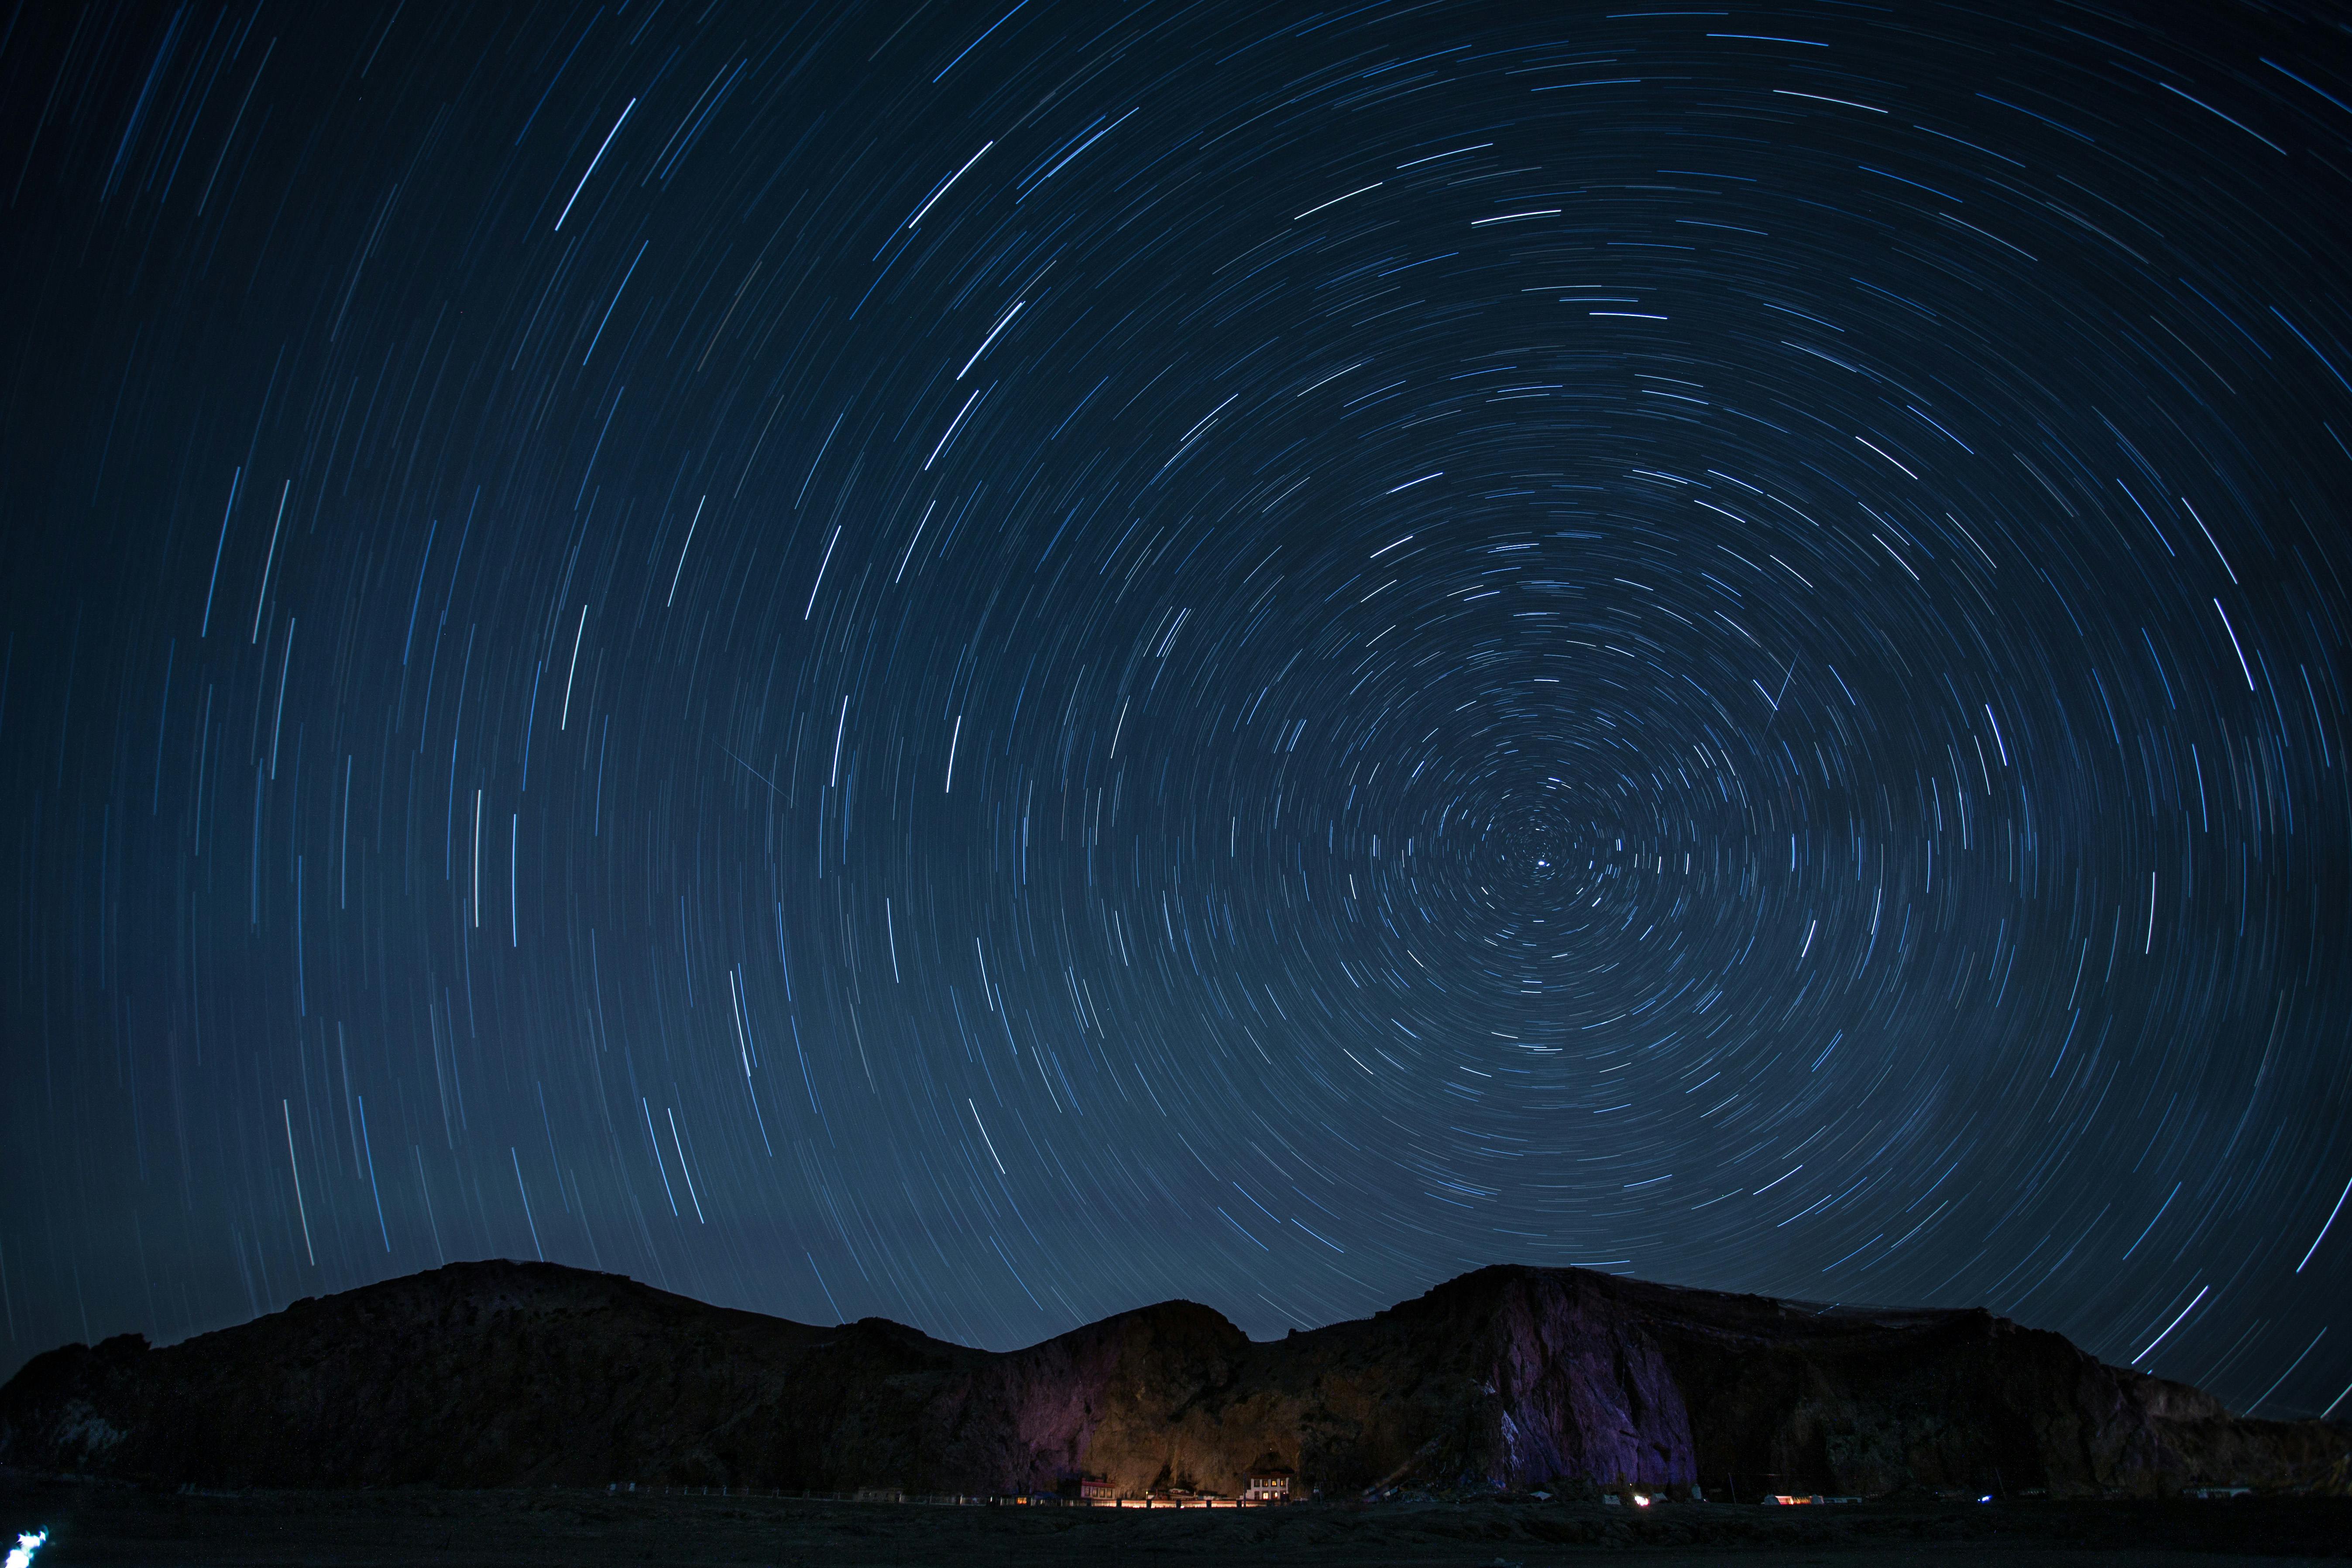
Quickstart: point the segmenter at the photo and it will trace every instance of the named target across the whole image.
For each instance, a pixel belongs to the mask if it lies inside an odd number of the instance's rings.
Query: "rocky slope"
[[[134,1335],[45,1353],[0,1390],[0,1464],[174,1484],[347,1487],[428,1482],[464,1487],[627,1480],[803,1489],[1002,1493],[1048,1489],[1081,1473],[1107,1477],[1125,1494],[1173,1486],[1234,1493],[1251,1465],[1278,1461],[1328,1495],[1393,1484],[1523,1489],[1581,1481],[1863,1494],[1923,1487],[2147,1493],[2202,1481],[2344,1489],[2352,1427],[2238,1419],[2200,1391],[2100,1363],[2063,1339],[1977,1311],[1838,1309],[1659,1286],[1574,1269],[1482,1268],[1373,1317],[1256,1344],[1209,1308],[1175,1301],[1119,1315],[1013,1353],[975,1352],[877,1318],[827,1329],[709,1306],[615,1278],[547,1264],[467,1263],[331,1297],[159,1351]]]

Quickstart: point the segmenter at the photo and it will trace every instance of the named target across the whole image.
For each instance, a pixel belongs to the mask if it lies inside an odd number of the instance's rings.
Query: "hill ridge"
[[[0,1463],[168,1484],[309,1486],[665,1483],[997,1494],[1052,1489],[1088,1475],[1128,1495],[1175,1487],[1237,1493],[1250,1467],[1277,1462],[1328,1495],[1398,1483],[1494,1489],[1616,1482],[1870,1494],[2001,1485],[2074,1496],[2154,1492],[2198,1483],[2342,1487],[2352,1437],[2344,1426],[2240,1418],[2202,1391],[2098,1362],[2062,1337],[1974,1309],[1844,1306],[1683,1288],[1570,1268],[1496,1265],[1470,1271],[1366,1318],[1255,1342],[1212,1307],[1179,1300],[1137,1307],[1011,1352],[974,1350],[879,1317],[823,1326],[711,1305],[619,1275],[494,1258],[464,1262],[324,1297],[158,1350],[135,1334],[46,1352],[0,1388]]]

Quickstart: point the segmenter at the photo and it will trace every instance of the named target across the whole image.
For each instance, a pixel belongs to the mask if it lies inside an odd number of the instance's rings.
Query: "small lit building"
[[[1114,1483],[1107,1479],[1097,1478],[1081,1478],[1077,1484],[1077,1495],[1081,1500],[1087,1503],[1105,1502],[1116,1500],[1116,1488]]]
[[[1290,1468],[1277,1465],[1252,1466],[1247,1474],[1243,1500],[1260,1503],[1286,1502],[1290,1500],[1295,1475]]]

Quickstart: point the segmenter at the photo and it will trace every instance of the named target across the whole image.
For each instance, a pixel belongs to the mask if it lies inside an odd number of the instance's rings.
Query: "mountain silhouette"
[[[1574,1268],[1486,1267],[1372,1316],[1256,1343],[1211,1308],[1176,1300],[1119,1314],[1009,1353],[962,1348],[879,1318],[824,1328],[709,1305],[609,1274],[503,1260],[463,1263],[328,1297],[159,1350],[133,1334],[45,1352],[0,1389],[0,1463],[170,1485],[302,1487],[664,1484],[997,1495],[1069,1489],[1086,1476],[1127,1497],[1175,1487],[1232,1496],[1253,1469],[1290,1469],[1297,1494],[1334,1497],[1390,1486],[1507,1490],[1631,1484],[1742,1494],[2047,1489],[2052,1496],[2148,1495],[2203,1483],[2344,1489],[2352,1431],[2339,1425],[2246,1419],[2196,1388],[2102,1363],[2064,1339],[1978,1310],[1831,1306],[1657,1285]]]

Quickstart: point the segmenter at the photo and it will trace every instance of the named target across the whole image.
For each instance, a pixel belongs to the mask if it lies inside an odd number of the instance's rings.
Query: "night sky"
[[[85,6],[21,0],[1,23],[0,752],[0,1250],[8,1368],[56,1343],[135,1330],[163,1342],[451,1259],[541,1257],[812,1322],[875,1315],[1000,1348],[1171,1296],[1208,1301],[1258,1337],[1360,1314],[1490,1261],[1563,1265],[1827,1300],[1984,1306],[2273,1415],[2320,1413],[2352,1379],[2352,34],[2284,8],[1787,5],[1769,9],[1024,4]]]

